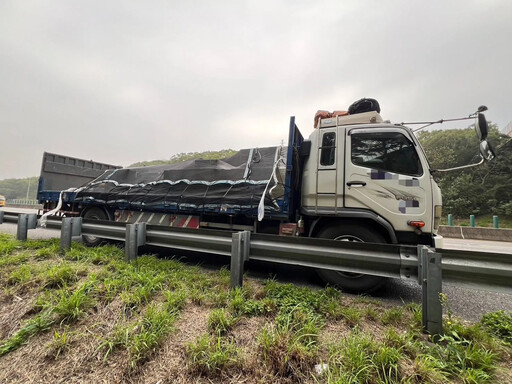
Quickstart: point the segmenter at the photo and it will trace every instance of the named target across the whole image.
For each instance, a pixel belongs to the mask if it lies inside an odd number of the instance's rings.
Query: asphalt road
[[[456,316],[469,321],[478,321],[483,314],[499,310],[512,311],[512,293],[503,293],[491,292],[447,283],[443,283],[443,292],[448,296],[451,310]],[[316,287],[323,287],[322,283],[314,271],[308,268],[298,266],[282,265],[250,261],[246,268],[249,276],[262,279],[273,277],[280,281]],[[379,291],[373,294],[374,297],[390,304],[399,304],[411,302],[421,303],[421,288],[417,283],[395,279],[389,279]],[[512,258],[512,243],[475,240],[449,239],[445,238],[445,249],[458,249],[511,254]],[[188,255],[183,258],[179,255],[184,261],[193,264],[199,264],[208,269],[217,269],[224,265],[229,266],[229,259],[224,257],[209,255]],[[34,230],[30,230],[28,234],[29,239],[38,239],[60,237],[60,232],[56,230],[38,228]],[[150,253],[157,254],[163,257],[177,257],[169,249],[152,247],[145,250]],[[0,226],[0,232],[16,234],[16,224],[5,223]],[[33,212],[35,210],[17,209],[18,212]]]

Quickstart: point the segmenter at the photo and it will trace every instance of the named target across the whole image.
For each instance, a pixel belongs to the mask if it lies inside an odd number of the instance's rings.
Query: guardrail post
[[[0,211],[0,224],[3,224],[4,216],[4,211]]]
[[[244,232],[233,233],[232,238],[231,263],[230,266],[231,277],[230,284],[231,288],[242,287],[243,283],[243,279],[244,267],[245,261],[249,260],[250,252],[250,231],[242,231]]]
[[[418,275],[422,286],[422,324],[425,332],[428,333],[436,338],[443,333],[442,320],[442,307],[440,299],[440,294],[442,291],[442,278],[441,257],[440,253],[433,252],[425,246],[419,245],[418,249],[419,271]]]
[[[27,241],[27,233],[29,229],[35,229],[37,225],[37,214],[21,214],[18,216],[17,235],[17,240],[23,241]]]
[[[137,223],[133,224],[126,224],[125,243],[125,257],[128,262],[136,259],[138,255],[138,248],[146,243],[146,223]]]
[[[82,217],[73,217],[71,218],[63,218],[61,226],[60,249],[60,253],[63,254],[71,248],[72,236],[81,236],[82,222]]]

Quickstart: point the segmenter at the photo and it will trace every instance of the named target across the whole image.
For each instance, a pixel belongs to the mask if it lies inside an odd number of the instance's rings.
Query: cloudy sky
[[[512,120],[512,1],[506,0],[416,1],[412,0],[346,1],[130,1],[1,0],[0,5],[0,179],[38,175],[43,151],[123,165],[143,160],[164,159],[181,152],[243,148],[276,145],[286,138],[289,117],[295,114],[299,127],[306,136],[311,133],[314,113],[319,109],[345,109],[360,97],[374,97],[380,102],[382,117],[397,122],[466,116],[482,104],[488,105],[487,118],[502,127]]]

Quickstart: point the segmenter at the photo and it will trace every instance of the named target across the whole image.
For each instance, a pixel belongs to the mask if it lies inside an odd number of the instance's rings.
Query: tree
[[[472,214],[509,214],[512,210],[512,143],[510,137],[500,134],[496,126],[490,123],[488,140],[494,145],[497,157],[493,160],[477,167],[443,173],[433,173],[443,192],[443,199],[444,211],[460,217]],[[464,129],[425,131],[421,132],[418,137],[429,159],[432,169],[442,169],[465,165],[479,161],[478,140],[474,131],[474,125]]]

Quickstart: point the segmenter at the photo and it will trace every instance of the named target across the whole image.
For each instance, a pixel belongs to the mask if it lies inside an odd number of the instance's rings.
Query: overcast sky
[[[51,152],[125,166],[137,161],[168,158],[175,153],[277,145],[286,138],[289,117],[294,114],[305,137],[311,133],[316,109],[347,109],[352,102],[362,97],[374,97],[380,102],[382,118],[397,122],[467,116],[483,103],[488,106],[487,118],[503,127],[512,120],[512,0],[450,1],[385,1],[145,1],[57,1],[1,0],[0,5],[0,179],[38,175],[43,151]]]

